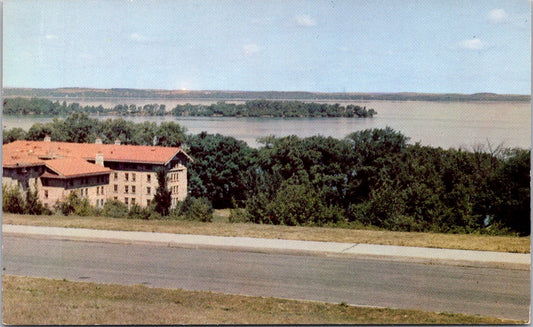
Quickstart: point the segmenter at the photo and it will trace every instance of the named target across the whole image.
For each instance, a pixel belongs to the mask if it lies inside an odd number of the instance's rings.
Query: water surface
[[[257,138],[272,135],[278,136],[297,135],[301,137],[316,135],[330,136],[341,139],[352,132],[370,128],[382,128],[389,126],[409,137],[411,143],[419,142],[424,145],[438,146],[443,148],[460,147],[469,149],[476,145],[489,143],[493,146],[501,144],[507,147],[518,147],[527,148],[531,147],[531,107],[529,103],[495,102],[435,102],[413,101],[373,101],[365,102],[357,101],[339,102],[343,105],[351,103],[375,109],[378,113],[374,118],[247,118],[225,117],[123,117],[124,119],[135,122],[149,121],[153,122],[174,121],[187,128],[189,133],[195,134],[205,131],[209,133],[218,133],[242,140],[255,147],[259,146]],[[53,117],[25,116],[15,116],[3,115],[3,128],[21,127],[27,131],[34,123],[51,121]],[[169,103],[166,108],[171,109],[174,104]],[[164,103],[154,100],[150,103]],[[100,117],[98,119],[106,119],[110,116]],[[100,104],[87,102],[83,104]]]

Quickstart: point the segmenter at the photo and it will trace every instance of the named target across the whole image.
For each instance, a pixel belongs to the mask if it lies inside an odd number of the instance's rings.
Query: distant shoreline
[[[404,93],[334,93],[286,91],[217,91],[210,90],[200,91],[168,90],[124,89],[69,88],[51,88],[45,89],[23,88],[3,88],[3,96],[7,98],[18,97],[33,97],[44,98],[49,100],[70,102],[75,101],[130,101],[166,100],[171,101],[234,101],[238,102],[257,99],[274,100],[295,100],[305,102],[312,101],[316,102],[329,101],[419,101],[455,102],[531,102],[531,95],[521,95],[486,93],[464,94],[453,93],[445,94],[402,92]]]

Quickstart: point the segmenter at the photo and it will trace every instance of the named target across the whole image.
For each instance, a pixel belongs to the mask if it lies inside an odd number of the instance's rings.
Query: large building
[[[168,181],[167,186],[171,193],[172,207],[187,197],[187,164],[191,159],[180,147],[171,147],[122,145],[118,141],[113,144],[103,144],[99,138],[94,144],[87,144],[60,142],[52,142],[48,136],[44,141],[17,141],[3,145],[3,185],[10,187],[17,187],[23,192],[37,188],[39,198],[44,205],[50,208],[58,201],[62,201],[73,191],[88,199],[91,204],[102,208],[106,200],[111,199],[119,200],[130,207],[136,204],[143,207],[150,205],[158,186],[156,171],[161,168],[166,169]]]

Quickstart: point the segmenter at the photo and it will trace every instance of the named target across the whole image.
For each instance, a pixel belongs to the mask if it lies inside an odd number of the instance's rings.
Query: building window
[[[151,187],[147,187],[147,194],[151,194]]]
[[[128,193],[129,191],[129,187],[127,184],[125,187],[125,193]]]
[[[44,193],[45,198],[48,199],[48,190],[45,190]]]
[[[118,173],[115,172],[114,175],[114,180],[118,180]]]
[[[148,207],[149,205],[150,207],[151,202],[150,198],[149,200],[148,198],[146,202]]]
[[[115,193],[118,192],[118,185],[116,184],[114,184],[114,191]]]
[[[129,198],[127,197],[125,197],[124,203],[128,205],[129,203]]]
[[[97,193],[96,191],[97,195],[100,195],[100,187],[97,187]]]
[[[149,174],[147,174],[147,182],[150,183],[151,183],[151,175]]]
[[[136,199],[134,198],[131,199],[131,204],[134,205],[135,205],[136,201]]]
[[[116,196],[114,196],[114,200],[118,200],[118,197]]]
[[[132,182],[135,182],[136,180],[136,174],[134,173],[132,173]]]
[[[136,190],[136,186],[133,186],[132,184],[132,193],[135,194]]]
[[[125,181],[129,181],[129,174],[127,173],[125,173]]]
[[[104,195],[104,188],[102,185],[101,190],[101,194]]]

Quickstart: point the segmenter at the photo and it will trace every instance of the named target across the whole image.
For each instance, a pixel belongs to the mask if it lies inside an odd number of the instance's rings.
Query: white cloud
[[[45,38],[48,40],[53,40],[58,39],[58,36],[53,34],[49,34],[45,35]]]
[[[260,47],[256,44],[253,43],[249,44],[245,44],[243,47],[244,54],[247,56],[250,56],[259,52],[260,51]]]
[[[146,42],[148,39],[142,35],[141,35],[137,33],[132,33],[131,35],[130,33],[129,39],[138,42]]]
[[[481,50],[485,48],[485,46],[481,40],[476,38],[472,38],[474,39],[463,40],[460,44],[461,47],[465,49],[472,50]]]
[[[298,15],[294,17],[295,21],[298,26],[309,27],[315,26],[316,25],[316,21],[309,15],[305,14],[301,15]]]
[[[493,10],[492,10],[488,13],[487,18],[488,19],[490,23],[495,24],[506,23],[508,20],[508,16],[504,9],[495,9]]]

